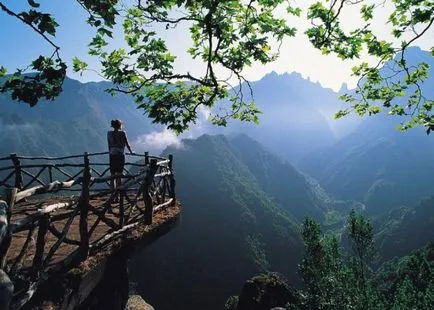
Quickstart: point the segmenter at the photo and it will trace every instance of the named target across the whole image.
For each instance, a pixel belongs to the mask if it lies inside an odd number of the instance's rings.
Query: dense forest
[[[263,274],[250,280],[249,285],[255,288],[249,291],[244,288],[241,296],[232,296],[226,303],[226,309],[270,309],[275,306],[286,304],[286,309],[431,309],[434,303],[433,263],[434,245],[431,241],[427,246],[413,252],[401,258],[396,258],[383,264],[379,269],[370,269],[370,262],[374,253],[373,230],[371,224],[362,216],[352,211],[348,217],[347,230],[344,235],[349,244],[349,252],[340,247],[340,239],[335,235],[322,235],[320,225],[316,222],[308,218],[303,222],[302,234],[305,245],[304,255],[299,266],[299,271],[304,284],[303,289],[296,291],[288,285],[285,279],[278,275],[271,273]]]

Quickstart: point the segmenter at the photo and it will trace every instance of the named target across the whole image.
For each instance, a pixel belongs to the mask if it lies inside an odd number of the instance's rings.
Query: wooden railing
[[[144,155],[130,155],[135,161],[126,163],[123,175],[118,177],[122,179],[121,186],[113,190],[110,185],[114,177],[109,174],[108,153],[86,153],[82,155],[62,157],[27,157],[14,154],[0,159],[0,187],[4,190],[1,198],[7,202],[8,235],[0,242],[0,266],[8,275],[21,292],[15,294],[12,308],[19,309],[29,300],[39,285],[53,273],[72,268],[104,248],[114,238],[139,225],[152,223],[153,214],[176,203],[175,190],[175,181],[172,167],[173,159],[171,155],[166,158]],[[33,210],[20,212],[21,208],[29,208]]]

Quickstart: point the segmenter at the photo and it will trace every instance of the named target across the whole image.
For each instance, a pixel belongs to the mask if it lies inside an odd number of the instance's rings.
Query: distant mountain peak
[[[346,82],[342,83],[342,84],[338,92],[340,94],[349,92],[351,90],[348,88],[348,84]]]

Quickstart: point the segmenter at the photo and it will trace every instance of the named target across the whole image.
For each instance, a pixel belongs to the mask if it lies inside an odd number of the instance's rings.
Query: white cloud
[[[133,146],[135,152],[143,152],[148,151],[154,154],[158,154],[162,152],[166,147],[171,146],[178,148],[182,147],[182,142],[179,136],[175,135],[171,130],[165,129],[159,132],[155,131],[140,136],[134,141]]]
[[[31,130],[35,130],[36,126],[36,124],[29,123],[15,124],[1,124],[0,122],[0,130],[3,131],[14,131],[18,130],[22,131],[26,130],[30,131]]]
[[[177,148],[182,148],[183,146],[182,139],[194,139],[209,131],[210,122],[209,124],[210,111],[207,107],[199,106],[197,111],[198,113],[198,118],[195,124],[192,124],[187,131],[178,136],[172,131],[167,128],[161,131],[153,131],[149,133],[141,135],[132,143],[134,151],[142,153],[148,151],[154,154],[160,154],[165,148],[169,146]]]
[[[198,118],[201,119],[208,120],[210,116],[211,113],[209,108],[206,107],[202,105],[201,104],[198,108],[198,113],[200,117]]]

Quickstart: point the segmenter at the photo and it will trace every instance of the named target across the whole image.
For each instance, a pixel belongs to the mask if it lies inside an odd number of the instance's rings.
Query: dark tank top
[[[107,133],[107,137],[109,149],[110,154],[122,154],[124,153],[124,149],[126,145],[126,135],[124,131],[110,131]]]

